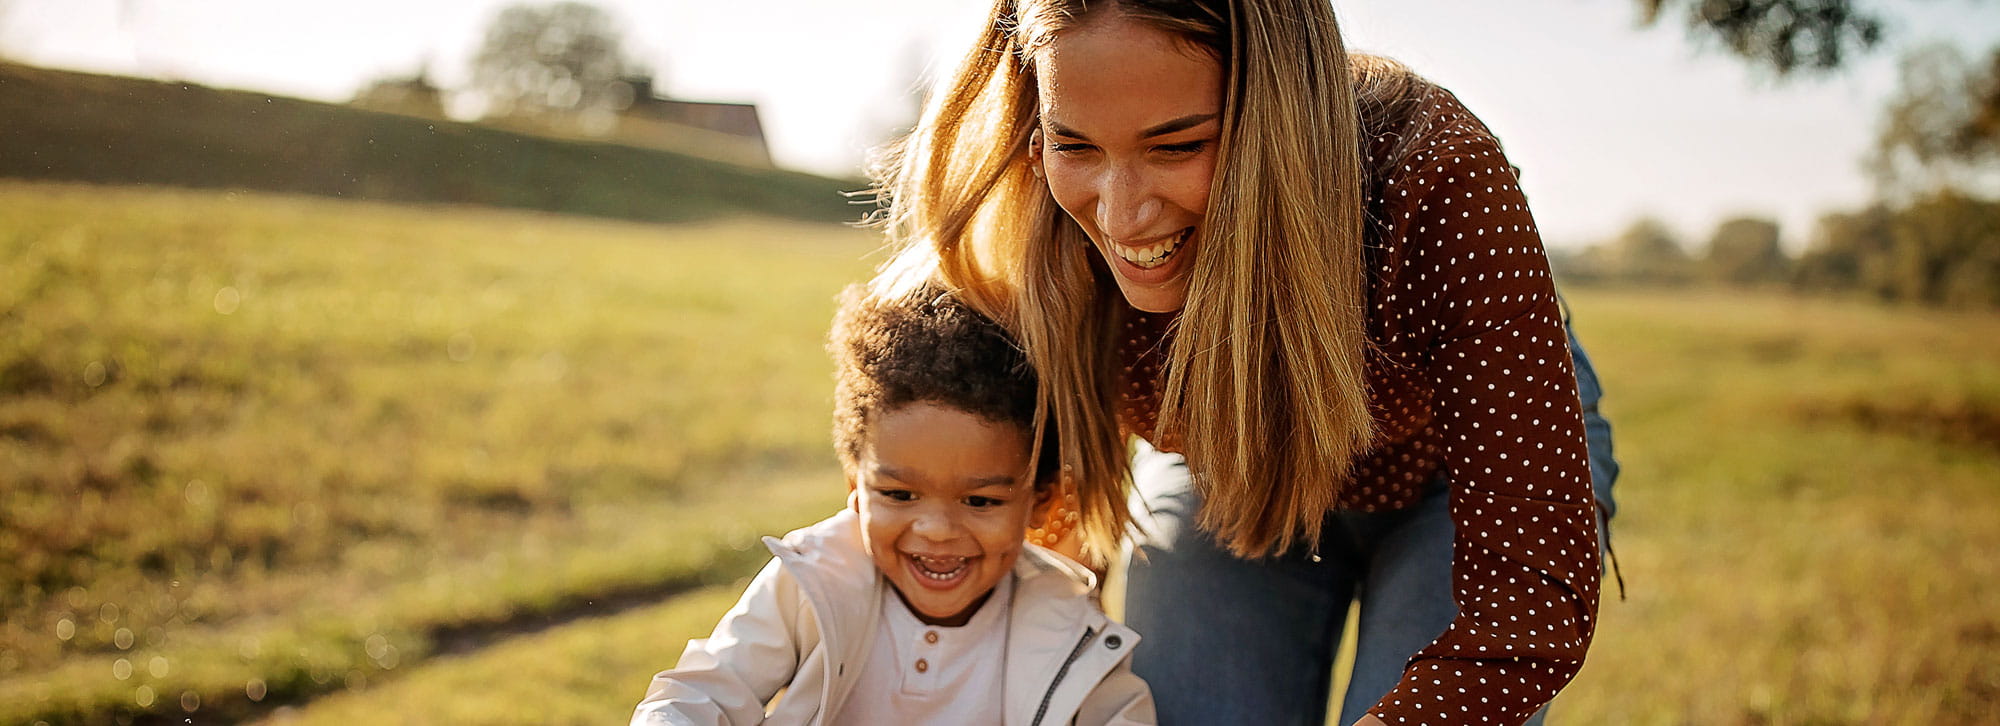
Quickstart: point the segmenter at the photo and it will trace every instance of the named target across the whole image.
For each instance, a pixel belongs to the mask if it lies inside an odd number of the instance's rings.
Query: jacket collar
[[[827,678],[819,698],[822,713],[838,713],[865,660],[881,612],[877,606],[884,583],[862,545],[858,515],[845,507],[835,515],[810,526],[789,533],[783,538],[765,537],[762,541],[798,583],[819,624],[820,647],[830,659]]]
[[[1065,723],[1086,695],[1139,641],[1135,632],[1108,619],[1089,597],[1098,580],[1091,570],[1038,544],[1027,543],[1013,570],[1016,581],[1011,607],[1003,699],[1007,726],[1027,726],[1045,708]],[[846,507],[831,517],[778,538],[766,537],[764,543],[798,582],[821,624],[820,633],[836,677],[829,680],[821,701],[823,713],[838,713],[874,638],[884,582],[862,544],[858,514]],[[1109,636],[1118,636],[1120,647],[1107,649],[1104,644]]]

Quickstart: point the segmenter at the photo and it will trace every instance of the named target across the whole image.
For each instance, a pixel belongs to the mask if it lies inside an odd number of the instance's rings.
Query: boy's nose
[[[939,540],[949,538],[955,529],[955,524],[948,513],[933,511],[929,511],[919,515],[912,524],[912,530],[914,534],[927,539]]]

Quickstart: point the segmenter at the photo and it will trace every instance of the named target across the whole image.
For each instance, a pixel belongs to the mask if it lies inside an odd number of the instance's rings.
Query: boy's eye
[[[1004,503],[1004,500],[992,497],[977,495],[966,497],[965,501],[967,505],[977,509],[984,509],[998,506]]]
[[[903,502],[913,501],[916,497],[914,492],[908,490],[896,489],[877,489],[876,494],[892,501]]]

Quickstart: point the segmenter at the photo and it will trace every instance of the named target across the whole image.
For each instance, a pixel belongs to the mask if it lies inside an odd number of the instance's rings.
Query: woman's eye
[[[1181,155],[1189,155],[1198,153],[1204,149],[1208,142],[1204,140],[1175,144],[1162,145],[1155,147],[1158,151],[1170,154]]]
[[[1086,151],[1092,148],[1088,144],[1057,142],[1052,141],[1047,145],[1051,151],[1062,153],[1074,153]]]

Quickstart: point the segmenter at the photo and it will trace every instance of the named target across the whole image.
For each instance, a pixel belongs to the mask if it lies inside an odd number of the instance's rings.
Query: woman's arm
[[[1438,141],[1407,160],[1408,168],[1384,192],[1404,216],[1398,219],[1401,268],[1389,281],[1407,328],[1420,332],[1427,345],[1432,414],[1451,483],[1455,620],[1439,638],[1412,658],[1400,683],[1369,712],[1386,723],[1521,723],[1547,702],[1578,671],[1593,630],[1598,580],[1596,521],[1576,390],[1562,323],[1538,233],[1513,171],[1489,132],[1447,97]]]

